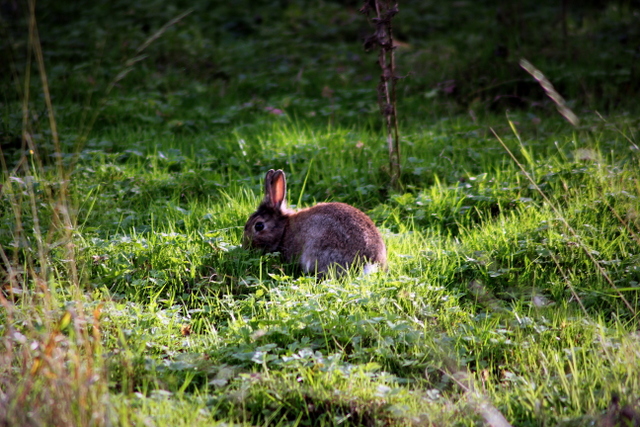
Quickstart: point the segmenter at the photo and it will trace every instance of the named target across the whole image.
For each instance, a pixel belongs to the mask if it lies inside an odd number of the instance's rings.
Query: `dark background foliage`
[[[183,104],[217,109],[221,91],[238,93],[238,101],[278,102],[292,111],[307,112],[318,104],[339,103],[357,111],[369,106],[357,104],[364,98],[356,89],[372,88],[377,79],[374,55],[363,52],[361,41],[370,29],[357,1],[270,1],[200,2],[164,1],[57,2],[44,0],[36,3],[37,23],[54,95],[83,97],[102,88],[118,71],[110,68],[116,59],[123,63],[134,55],[136,49],[161,26],[185,10],[194,10],[143,53],[149,57],[127,77],[137,79],[136,92],[178,97]],[[602,110],[633,105],[639,91],[638,60],[640,56],[640,1],[505,1],[445,2],[408,0],[399,2],[400,12],[394,20],[399,74],[406,76],[400,87],[402,105],[416,110],[477,111],[540,107],[540,102],[547,102],[537,83],[517,65],[524,56],[547,75],[556,87],[575,107]],[[23,2],[3,0],[0,8],[2,19],[2,37],[0,69],[3,99],[15,100],[21,91],[13,90],[10,78],[26,65],[27,8]],[[196,91],[192,87],[195,82],[205,86]],[[326,92],[325,86],[339,92]]]

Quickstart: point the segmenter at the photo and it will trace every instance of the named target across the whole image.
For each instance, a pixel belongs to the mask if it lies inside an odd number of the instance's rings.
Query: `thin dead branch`
[[[374,32],[364,39],[364,47],[367,52],[378,45],[379,49],[378,62],[382,72],[377,89],[380,111],[384,118],[387,131],[386,137],[389,155],[389,166],[392,188],[400,189],[400,177],[401,173],[400,162],[399,133],[398,129],[396,85],[398,78],[395,73],[395,65],[393,36],[391,20],[399,11],[397,3],[393,3],[389,0],[366,0],[360,11],[368,17],[374,28]]]

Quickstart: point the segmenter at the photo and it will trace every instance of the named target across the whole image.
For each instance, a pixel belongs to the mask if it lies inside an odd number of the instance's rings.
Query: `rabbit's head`
[[[281,245],[289,213],[286,207],[286,183],[284,171],[279,170],[275,171],[272,169],[267,172],[265,179],[265,192],[263,200],[256,211],[249,218],[244,228],[243,243],[243,247],[247,249],[252,248],[257,249],[261,249],[265,252],[274,252],[279,250]]]

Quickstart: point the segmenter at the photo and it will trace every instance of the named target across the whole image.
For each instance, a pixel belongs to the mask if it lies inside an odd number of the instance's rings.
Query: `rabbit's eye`
[[[254,229],[257,231],[262,231],[264,228],[264,223],[262,222],[258,222],[254,225]]]

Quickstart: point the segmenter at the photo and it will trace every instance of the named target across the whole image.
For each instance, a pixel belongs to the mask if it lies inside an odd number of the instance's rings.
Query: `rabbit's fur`
[[[286,179],[283,170],[272,170],[267,171],[265,179],[265,195],[257,210],[249,218],[244,228],[243,247],[261,249],[265,252],[279,252],[286,262],[296,261],[305,273],[314,273],[325,274],[329,268],[336,268],[337,273],[341,274],[353,265],[363,266],[366,272],[373,271],[378,267],[386,268],[386,248],[379,232],[371,220],[361,211],[352,206],[342,203],[321,203],[311,207],[297,211],[286,208]]]

